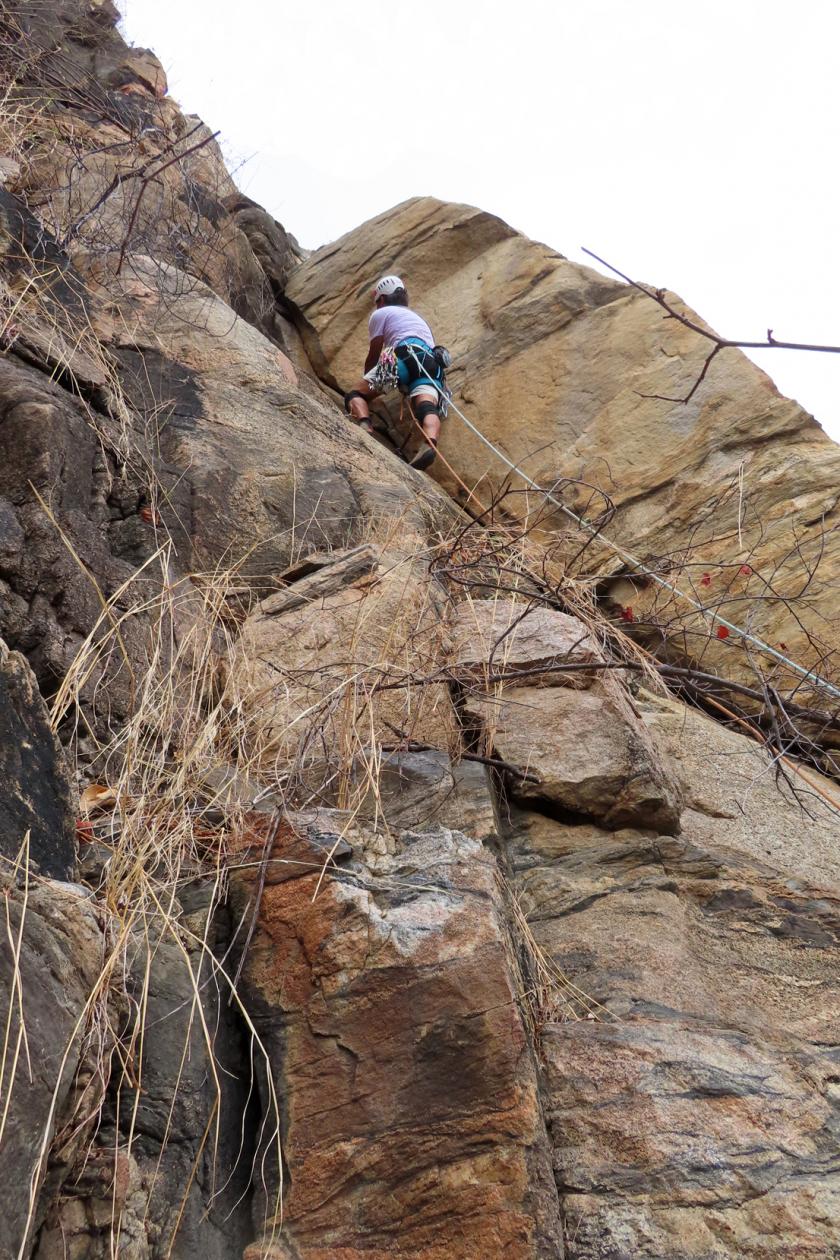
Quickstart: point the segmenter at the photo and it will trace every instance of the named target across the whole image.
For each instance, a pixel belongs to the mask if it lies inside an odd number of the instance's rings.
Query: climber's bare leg
[[[436,443],[440,433],[441,425],[440,416],[438,414],[425,416],[422,423],[422,427],[427,438]],[[417,394],[411,398],[412,410],[416,410],[416,405],[423,401],[427,401],[437,405],[438,397],[436,393],[434,394]]]
[[[378,392],[363,378],[354,388],[364,397],[354,397],[349,404],[349,411],[351,416],[357,423],[366,422],[370,425],[370,416],[369,401],[378,396]]]

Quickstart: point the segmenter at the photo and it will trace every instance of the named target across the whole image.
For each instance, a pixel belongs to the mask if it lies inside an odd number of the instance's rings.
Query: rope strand
[[[513,463],[462,413],[450,395],[449,404],[469,429],[513,471],[579,526],[601,541],[625,562],[632,565],[637,571],[685,601],[694,608],[777,660],[786,665],[802,677],[822,687],[834,696],[840,698],[840,690],[828,681],[779,652],[761,640],[707,608],[648,568],[630,553],[595,529],[524,473]],[[422,367],[410,346],[412,356],[422,372]]]

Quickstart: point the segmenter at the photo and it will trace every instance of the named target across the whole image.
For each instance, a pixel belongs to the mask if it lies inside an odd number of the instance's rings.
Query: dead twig
[[[116,269],[117,277],[121,273],[126,251],[137,217],[142,199],[148,185],[170,167],[185,158],[197,152],[219,136],[220,132],[218,131],[198,143],[172,158],[143,179],[136,200],[120,250],[118,265]]]
[[[506,772],[521,780],[538,784],[542,781],[536,775],[525,771],[501,759],[486,756],[471,752],[461,752],[457,755],[459,760],[476,762],[498,770]],[[378,746],[382,752],[421,752],[428,751],[439,752],[449,755],[446,751],[429,744],[409,740],[399,744],[382,744]]]
[[[783,349],[840,354],[840,346],[809,343],[798,343],[779,341],[773,338],[772,329],[768,329],[766,341],[757,341],[723,338],[711,330],[700,325],[678,311],[665,299],[665,289],[652,290],[633,280],[590,250],[583,248],[583,252],[595,260],[664,309],[667,313],[666,318],[674,319],[693,332],[714,343],[714,347],[706,359],[699,375],[687,395],[678,397],[639,393],[640,397],[685,404],[689,402],[703,381],[712,362],[720,351],[729,348],[754,349]]]

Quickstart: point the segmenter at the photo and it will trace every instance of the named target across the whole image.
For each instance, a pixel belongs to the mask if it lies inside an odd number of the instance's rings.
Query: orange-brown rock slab
[[[517,1004],[518,984],[503,926],[502,896],[494,860],[481,846],[456,832],[441,829],[422,835],[404,833],[402,853],[378,863],[376,875],[359,859],[323,883],[316,897],[317,874],[266,887],[245,974],[248,1002],[271,1054],[284,1116],[284,1153],[287,1177],[282,1225],[270,1246],[309,1260],[410,1256],[420,1260],[469,1260],[496,1255],[515,1260],[563,1256],[557,1203],[538,1097],[536,1070]],[[258,1243],[248,1253],[251,1260],[261,1254]]]

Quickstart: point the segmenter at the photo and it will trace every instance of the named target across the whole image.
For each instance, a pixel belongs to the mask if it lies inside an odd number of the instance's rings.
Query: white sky
[[[313,249],[409,196],[426,195],[478,205],[579,262],[585,245],[635,278],[674,289],[725,336],[762,340],[769,326],[777,339],[840,344],[840,268],[837,142],[840,118],[840,5],[831,0],[496,0],[127,0],[122,0],[125,34],[134,44],[153,47],[168,71],[172,96],[220,132],[232,164],[248,159],[236,177],[245,191],[272,212],[305,246]],[[768,350],[752,356],[840,441],[840,356]]]

